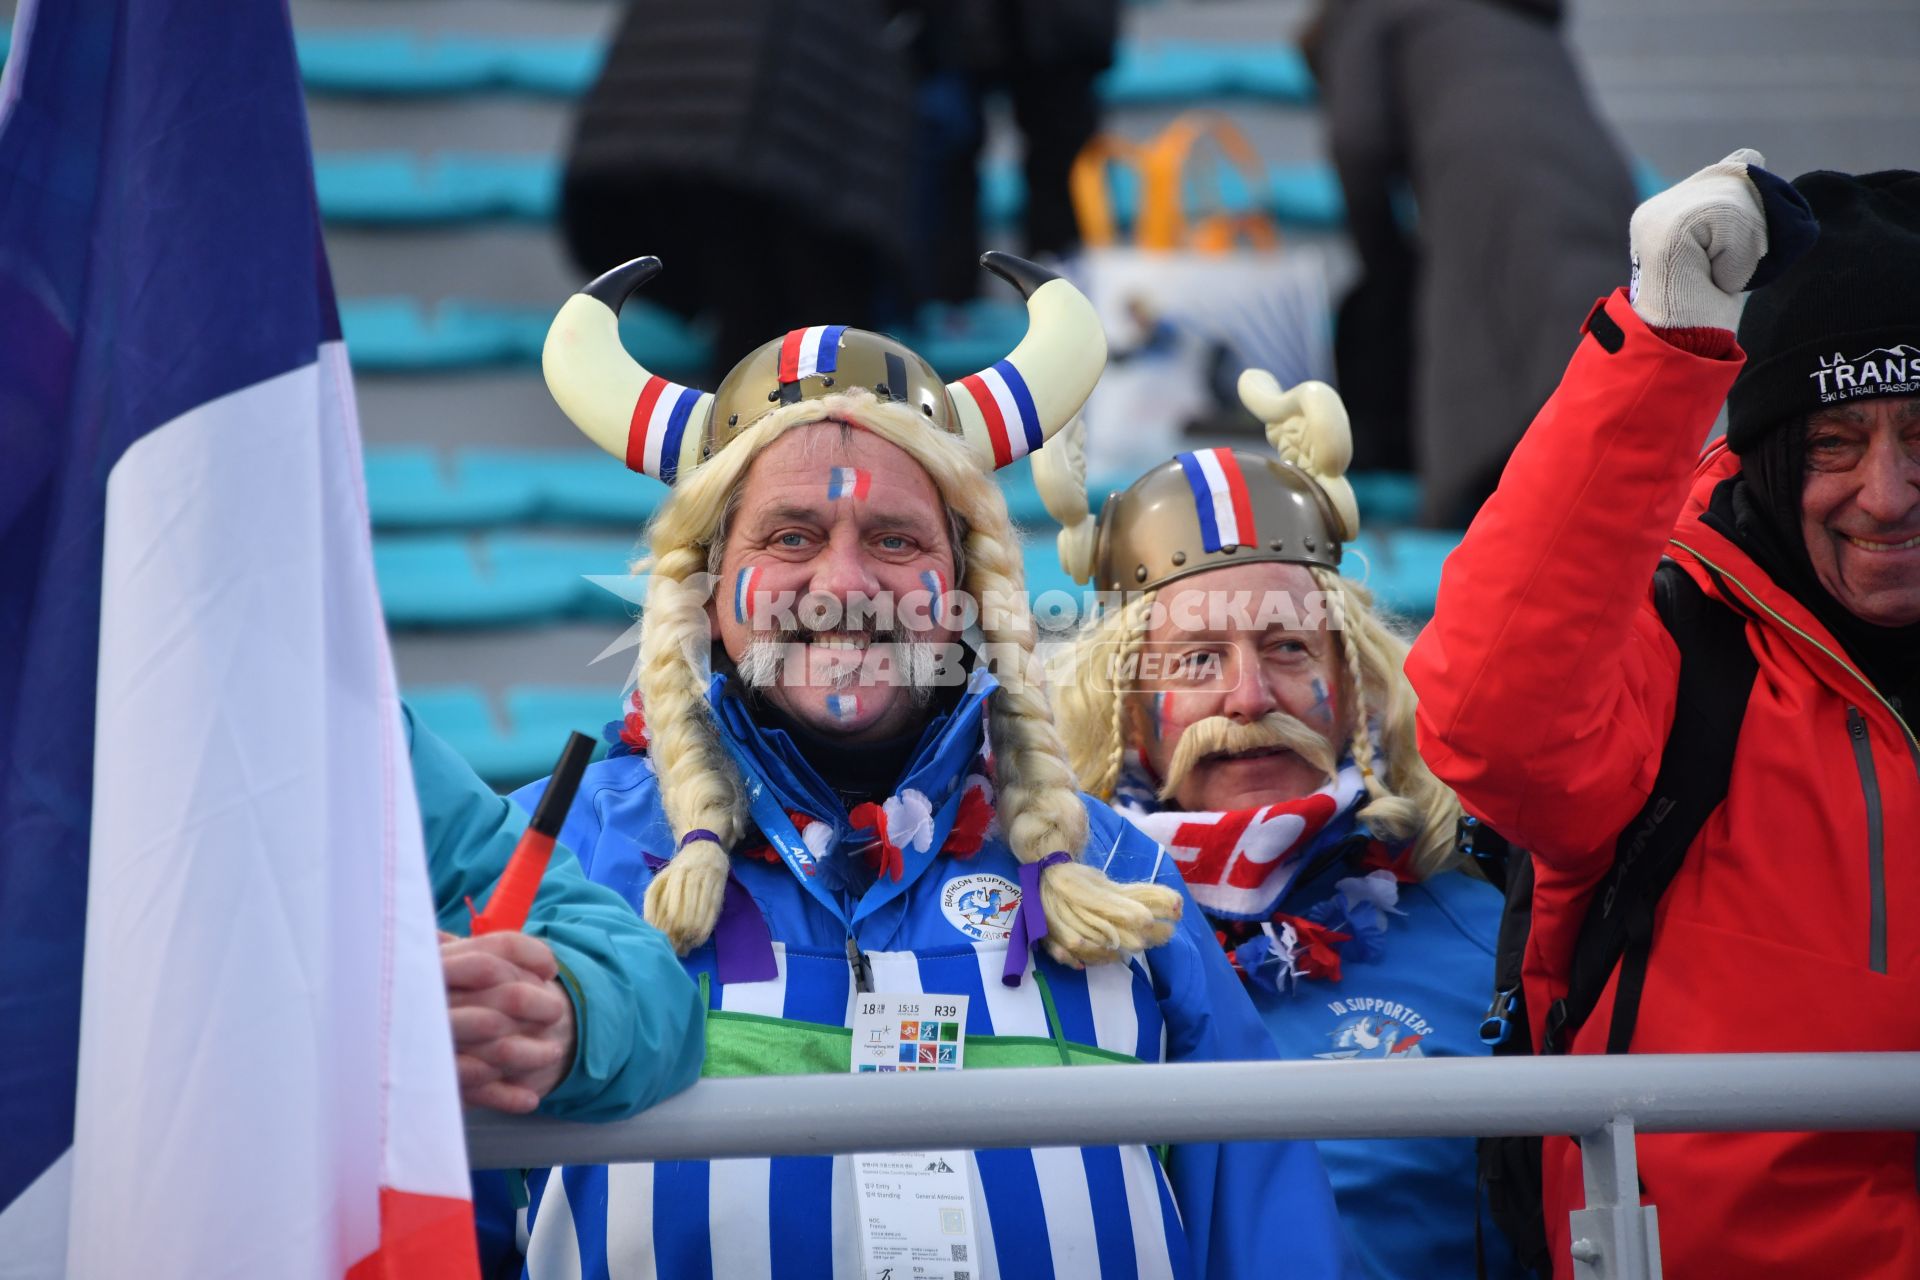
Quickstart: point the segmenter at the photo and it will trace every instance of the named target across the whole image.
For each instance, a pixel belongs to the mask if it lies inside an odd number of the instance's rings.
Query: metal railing
[[[1640,1205],[1633,1133],[1920,1130],[1920,1053],[1834,1054],[1648,1055],[1360,1062],[1221,1063],[946,1072],[907,1076],[816,1075],[707,1080],[629,1120],[593,1125],[475,1113],[468,1118],[469,1156],[474,1168],[534,1168],[556,1165],[920,1150],[1372,1137],[1571,1135],[1581,1138],[1587,1207],[1571,1214],[1574,1275],[1582,1280],[1660,1280],[1656,1209]]]

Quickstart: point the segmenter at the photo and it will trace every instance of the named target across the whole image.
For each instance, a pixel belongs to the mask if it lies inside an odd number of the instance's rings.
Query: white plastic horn
[[[962,434],[984,470],[999,469],[1037,449],[1074,418],[1091,393],[1105,365],[1107,348],[1103,330],[1091,302],[1059,274],[1009,254],[990,252],[982,256],[981,264],[1022,291],[1030,315],[1027,334],[1009,355],[988,368],[946,385]]]
[[[677,384],[652,373],[630,356],[618,338],[618,312],[625,299],[661,271],[658,257],[640,257],[606,272],[569,298],[552,321],[543,349],[543,371],[549,391],[562,411],[586,436],[631,468],[671,484],[698,465],[705,453],[713,394]]]

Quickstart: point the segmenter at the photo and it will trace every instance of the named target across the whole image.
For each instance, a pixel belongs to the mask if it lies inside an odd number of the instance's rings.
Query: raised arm
[[[1744,359],[1732,339],[1744,289],[1766,282],[1811,243],[1811,223],[1796,192],[1760,168],[1756,153],[1738,152],[1642,204],[1632,224],[1634,292],[1618,291],[1592,312],[1567,374],[1513,455],[1499,485],[1444,570],[1435,617],[1413,648],[1406,670],[1420,698],[1418,725],[1422,754],[1469,808],[1550,863],[1588,853],[1631,818],[1650,790],[1672,714],[1678,655],[1649,602],[1650,581],[1685,499],[1699,449]],[[1770,226],[1779,252],[1768,253]]]

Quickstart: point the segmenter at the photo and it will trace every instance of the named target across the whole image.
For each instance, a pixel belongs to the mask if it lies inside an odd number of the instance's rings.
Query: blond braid
[[[728,873],[727,849],[745,833],[746,821],[737,772],[712,728],[702,677],[708,658],[709,626],[705,605],[707,591],[688,581],[707,567],[703,548],[672,548],[653,562],[636,678],[651,734],[649,755],[660,782],[662,803],[673,832],[712,831],[721,841],[697,840],[684,849],[658,851],[671,859],[650,884],[644,901],[644,917],[663,932],[682,955],[704,941],[719,913]]]
[[[1133,597],[1084,630],[1074,639],[1068,676],[1054,690],[1061,732],[1067,744],[1068,756],[1084,789],[1102,800],[1110,800],[1116,791],[1128,749],[1125,718],[1127,704],[1125,687],[1134,659],[1145,639],[1156,593],[1149,590]]]
[[[981,602],[1002,605],[1001,610],[983,609],[984,640],[1003,683],[990,711],[990,727],[996,760],[1000,819],[1013,852],[1022,862],[1035,862],[1055,851],[1068,852],[1076,861],[1046,867],[1041,877],[1041,896],[1049,927],[1047,949],[1060,962],[1081,965],[1109,962],[1167,940],[1183,906],[1179,893],[1150,883],[1122,884],[1077,861],[1087,837],[1087,814],[1040,682],[1033,634],[1012,527],[996,494],[991,502],[960,506],[973,530],[969,540],[969,588]]]
[[[1374,833],[1390,841],[1414,840],[1413,869],[1424,878],[1445,870],[1456,860],[1455,829],[1460,810],[1456,796],[1432,773],[1418,753],[1414,727],[1415,698],[1402,670],[1408,645],[1376,615],[1368,590],[1330,570],[1314,567],[1310,573],[1328,601],[1328,624],[1342,653],[1347,702],[1354,719],[1349,746],[1370,798],[1358,815]],[[1384,779],[1371,766],[1376,753],[1371,722],[1377,719],[1383,739],[1378,750],[1387,771]]]

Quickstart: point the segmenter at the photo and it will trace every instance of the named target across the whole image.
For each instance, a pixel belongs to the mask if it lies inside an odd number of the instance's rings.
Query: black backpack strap
[[[1694,838],[1727,793],[1740,729],[1758,668],[1744,633],[1745,616],[1731,605],[1710,599],[1679,565],[1670,560],[1661,563],[1654,579],[1654,604],[1679,649],[1681,659],[1674,718],[1655,782],[1645,805],[1620,834],[1611,871],[1597,889],[1573,950],[1567,995],[1548,1010],[1542,1053],[1562,1053],[1596,1005],[1617,963],[1620,971],[1606,1052],[1623,1053],[1630,1049],[1648,962],[1656,905],[1679,869]],[[1733,598],[1715,574],[1724,601]]]

